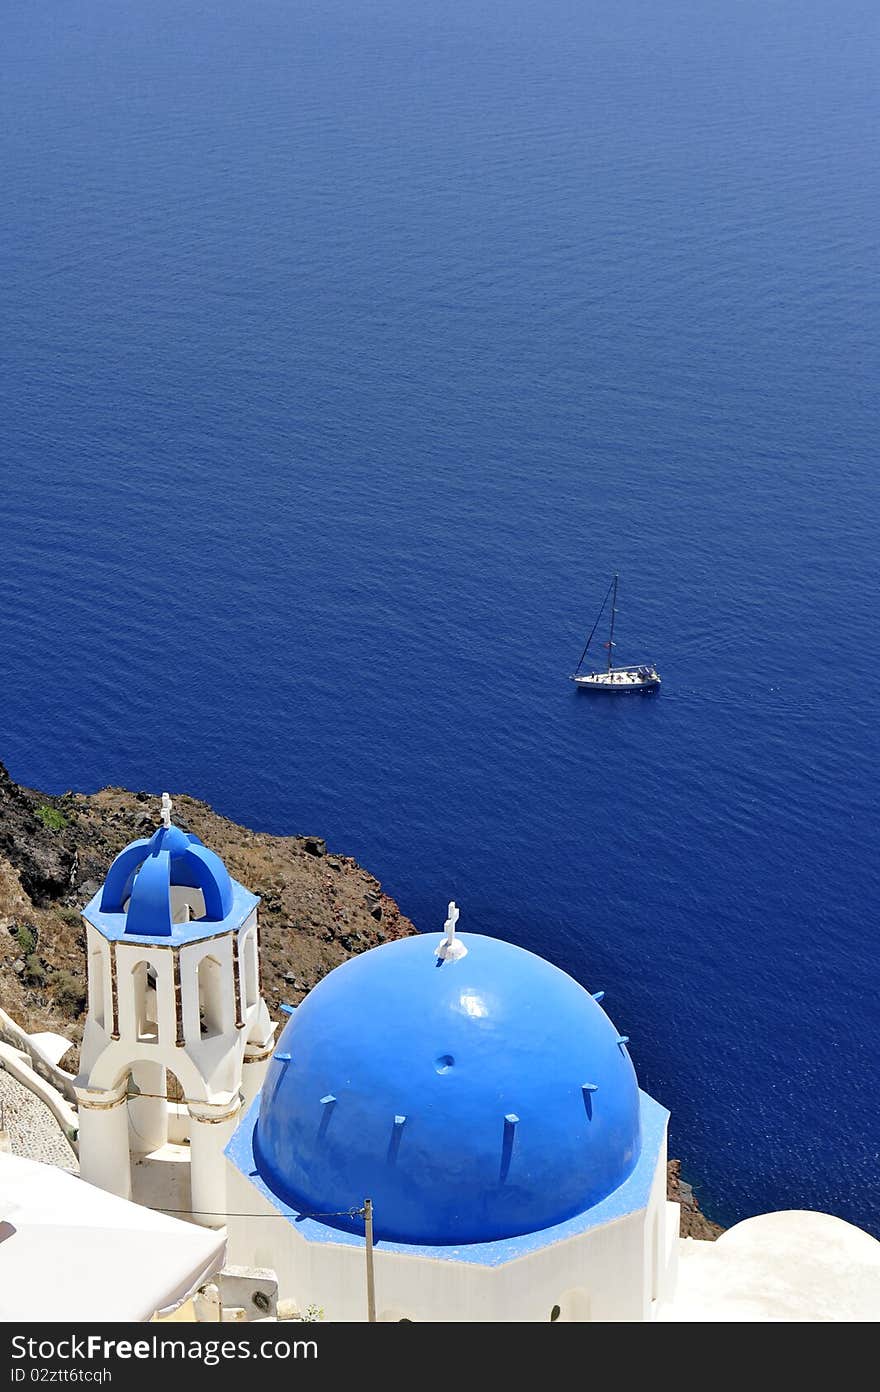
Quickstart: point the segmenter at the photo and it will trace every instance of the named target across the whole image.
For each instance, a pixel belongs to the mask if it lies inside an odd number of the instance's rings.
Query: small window
[[[251,929],[244,936],[242,943],[245,985],[245,1007],[248,1009],[257,1004],[259,990],[258,975],[258,963],[256,929]]]
[[[222,1033],[224,1028],[223,971],[220,963],[213,957],[207,956],[201,959],[198,968],[198,985],[200,1032],[201,1038],[210,1038]]]
[[[106,996],[105,967],[104,951],[99,947],[91,952],[89,959],[88,984],[89,988],[90,1010],[97,1024],[103,1028],[105,1024],[106,1014],[105,1000]]]
[[[157,976],[156,970],[146,961],[135,963],[131,973],[134,1003],[134,1015],[138,1041],[146,1042],[158,1042],[158,1009]]]

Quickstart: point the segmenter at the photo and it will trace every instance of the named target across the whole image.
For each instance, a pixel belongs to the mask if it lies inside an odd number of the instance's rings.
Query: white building
[[[204,1226],[222,1227],[226,1208],[226,1167],[222,1152],[240,1120],[242,1108],[259,1093],[275,1033],[259,988],[257,897],[231,878],[218,856],[170,822],[170,800],[163,798],[163,823],[151,839],[137,840],[116,856],[103,887],[83,910],[87,928],[89,1007],[77,1087],[81,1173],[84,1179],[123,1198],[133,1197],[132,1165],[152,1157],[152,1166],[141,1165],[134,1197],[167,1208],[186,1206]],[[179,1102],[169,1090],[169,1074],[177,1078]]]
[[[572,1321],[872,1319],[880,1318],[880,1242],[836,1218],[808,1213],[769,1214],[737,1225],[714,1244],[679,1240],[679,1207],[666,1201],[666,1110],[640,1090],[626,1045],[595,996],[542,958],[498,939],[456,934],[454,905],[442,936],[413,936],[367,951],[332,971],[291,1014],[277,1044],[259,988],[257,898],[230,878],[218,857],[170,823],[170,803],[156,834],[125,849],[112,864],[104,888],[88,905],[89,1014],[78,1081],[82,1177],[121,1196],[134,1198],[169,1211],[189,1208],[203,1225],[227,1225],[230,1263],[277,1272],[279,1296],[304,1310],[317,1305],[332,1322],[368,1319],[366,1200],[372,1208],[374,1317],[388,1321]],[[185,1103],[168,1101],[168,1074],[177,1076]]]
[[[231,1162],[229,1252],[231,1262],[275,1268],[281,1294],[323,1308],[331,1320],[365,1319],[364,1219],[344,1216],[370,1198],[374,1207],[376,1315],[383,1320],[525,1321],[572,1320],[648,1320],[675,1285],[679,1208],[666,1202],[666,1111],[639,1089],[625,1043],[595,998],[559,969],[517,946],[479,935],[454,936],[454,911],[444,939],[419,935],[374,948],[332,971],[294,1012],[279,1041],[261,1097],[254,1102],[227,1150]]]
[[[0,1151],[0,1194],[3,1200],[0,1227],[0,1324],[149,1321],[155,1314],[171,1313],[224,1266],[225,1236],[125,1201],[54,1167]]]

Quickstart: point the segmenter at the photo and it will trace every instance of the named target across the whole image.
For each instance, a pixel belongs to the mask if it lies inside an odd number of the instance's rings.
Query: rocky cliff
[[[159,816],[156,796],[110,788],[88,795],[71,792],[54,798],[16,785],[0,764],[0,1003],[27,1030],[54,1029],[79,1043],[86,1005],[85,934],[79,910],[103,882],[110,861],[125,844],[154,830]],[[192,797],[174,796],[175,823],[195,833],[222,857],[231,874],[261,896],[261,961],[264,995],[275,1018],[281,1003],[297,1004],[321,977],[353,953],[417,931],[375,878],[348,856],[329,854],[322,839],[308,836],[272,836],[238,827]]]
[[[152,834],[158,820],[158,796],[110,787],[93,794],[46,795],[17,785],[0,763],[0,1004],[26,1031],[53,1030],[80,1044],[86,1009],[85,933],[79,909],[98,889],[115,854],[136,837]],[[373,876],[350,857],[329,853],[321,837],[277,836],[255,832],[232,823],[195,798],[174,795],[174,822],[193,832],[222,857],[232,875],[260,895],[262,989],[274,1019],[282,1003],[296,1004],[327,972],[354,953],[417,931]],[[669,1197],[682,1203],[682,1235],[712,1239],[722,1230],[703,1216],[688,1184],[681,1179],[679,1161],[669,1161]],[[76,1048],[63,1059],[65,1068],[76,1068]]]

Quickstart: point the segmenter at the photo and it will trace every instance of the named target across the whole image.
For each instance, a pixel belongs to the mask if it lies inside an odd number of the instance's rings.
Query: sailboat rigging
[[[616,668],[613,663],[615,643],[614,638],[615,619],[617,612],[618,574],[615,573],[603,600],[599,613],[588,637],[576,669],[570,678],[580,690],[603,691],[616,693],[652,690],[657,690],[662,682],[652,662]],[[607,670],[581,672],[582,667],[610,596],[611,602],[609,636],[604,645],[608,650]]]

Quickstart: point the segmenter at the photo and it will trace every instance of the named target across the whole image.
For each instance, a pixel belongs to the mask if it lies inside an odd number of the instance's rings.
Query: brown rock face
[[[667,1171],[667,1199],[681,1204],[681,1236],[710,1241],[714,1241],[724,1231],[722,1227],[708,1219],[702,1212],[690,1184],[681,1177],[681,1162],[676,1159],[668,1160]]]
[[[24,891],[32,902],[39,904],[57,899],[70,890],[74,869],[74,855],[69,839],[58,836],[58,829],[47,823],[60,821],[62,814],[56,813],[51,800],[20,787],[13,782],[4,766],[0,763],[0,856],[14,866]]]
[[[159,822],[159,796],[110,788],[91,795],[72,793],[53,798],[16,785],[0,764],[0,1002],[25,1030],[54,1029],[79,1043],[84,1021],[86,984],[85,933],[79,911],[103,881],[112,858],[133,839],[151,834]],[[261,965],[264,996],[275,1019],[280,1003],[296,1004],[332,968],[355,953],[417,931],[375,878],[348,856],[327,854],[323,839],[311,836],[273,836],[237,826],[192,797],[174,795],[174,820],[220,855],[232,875],[261,897]],[[62,1060],[66,1068],[75,1066],[73,1051]]]

